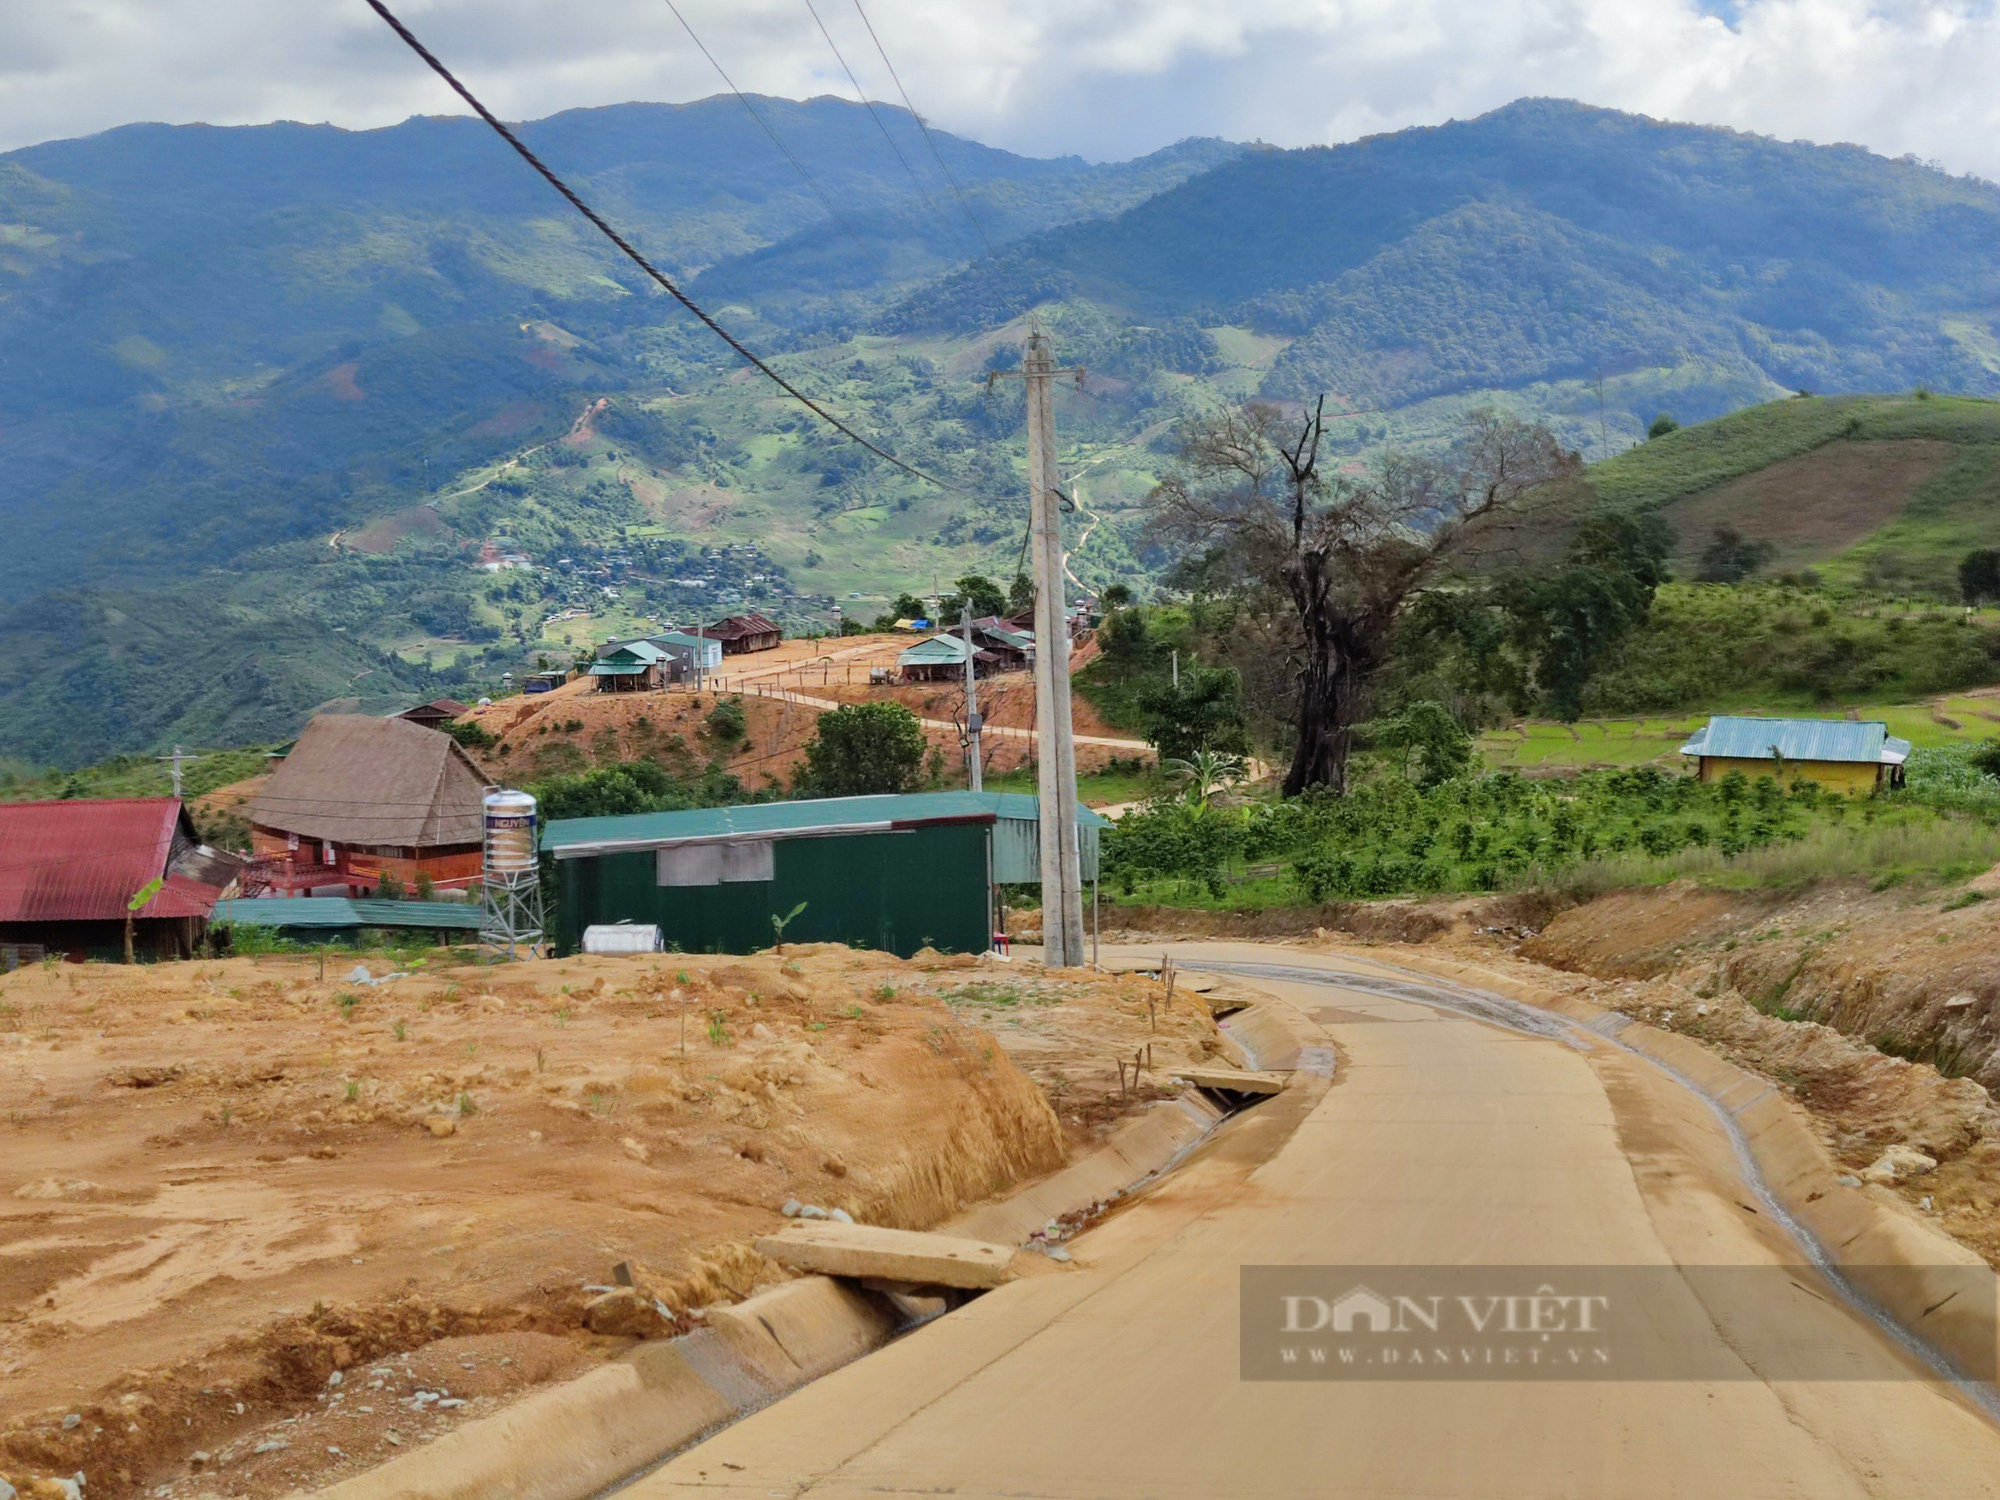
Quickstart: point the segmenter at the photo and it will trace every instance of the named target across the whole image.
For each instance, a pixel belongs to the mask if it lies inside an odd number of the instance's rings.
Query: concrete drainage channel
[[[1269,1094],[1268,1074],[1243,1073],[1252,1083],[1238,1093],[1219,1087],[1221,1076],[1123,1123],[1100,1149],[1052,1176],[924,1235],[823,1221],[795,1222],[757,1243],[760,1253],[805,1274],[737,1305],[706,1310],[701,1328],[673,1339],[646,1342],[576,1380],[541,1391],[380,1467],[316,1492],[320,1500],[589,1500],[627,1487],[692,1445],[812,1381],[939,1317],[1003,1280],[1017,1246],[1069,1258],[1047,1234],[1051,1225],[1085,1227],[1105,1210],[1171,1174],[1234,1110]]]
[[[1822,1147],[1792,1118],[1768,1081],[1702,1049],[1697,1043],[1614,1012],[1571,1000],[1561,1011],[1458,984],[1442,985],[1429,975],[1382,962],[1377,967],[1399,969],[1408,979],[1363,972],[1271,964],[1176,960],[1183,969],[1356,991],[1440,1009],[1583,1051],[1603,1042],[1641,1059],[1705,1102],[1727,1133],[1748,1187],[1809,1263],[1848,1305],[1877,1325],[1898,1347],[1937,1373],[1992,1419],[2000,1422],[2000,1392],[1992,1383],[1968,1378],[1953,1349],[1965,1349],[1975,1368],[1991,1361],[1992,1329],[1975,1321],[1971,1328],[1944,1326],[1935,1342],[1915,1330],[1938,1310],[1904,1275],[1884,1278],[1897,1294],[1878,1298],[1862,1280],[1872,1271],[1906,1271],[1934,1263],[1904,1253],[1876,1266],[1834,1256],[1829,1241],[1850,1249],[1860,1237],[1816,1210],[1838,1178]],[[1785,1188],[1775,1185],[1766,1160],[1779,1167]],[[1746,1129],[1746,1118],[1767,1111],[1758,1128]],[[1905,1250],[1908,1236],[1889,1235],[1890,1243]]]

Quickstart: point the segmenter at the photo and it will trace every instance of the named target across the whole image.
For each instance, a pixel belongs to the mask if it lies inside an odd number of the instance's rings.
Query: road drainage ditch
[[[1584,1051],[1604,1043],[1640,1059],[1705,1102],[1732,1143],[1745,1182],[1765,1211],[1799,1249],[1805,1260],[1848,1305],[1875,1324],[1902,1350],[1946,1380],[1994,1420],[2000,1421],[2000,1391],[1963,1373],[1992,1365],[1994,1331],[1989,1320],[1974,1315],[1955,1321],[1947,1294],[1930,1295],[1921,1272],[1938,1266],[1954,1274],[1976,1258],[1955,1243],[1903,1220],[1839,1181],[1838,1169],[1768,1081],[1675,1034],[1566,996],[1551,1007],[1457,984],[1442,984],[1420,971],[1380,962],[1411,977],[1399,978],[1361,971],[1231,962],[1177,960],[1181,967],[1235,977],[1331,987],[1420,1004]]]
[[[1254,1092],[1195,1087],[1123,1123],[1098,1151],[1002,1200],[964,1213],[930,1236],[815,1222],[769,1237],[767,1254],[802,1271],[829,1270],[851,1274],[807,1274],[731,1306],[707,1309],[694,1332],[643,1343],[581,1378],[538,1392],[386,1464],[313,1493],[324,1500],[585,1500],[623,1488],[696,1443],[817,1378],[920,1328],[980,1292],[979,1286],[935,1284],[921,1264],[841,1258],[841,1248],[804,1249],[808,1231],[826,1240],[852,1227],[860,1244],[873,1234],[891,1255],[928,1240],[946,1256],[968,1244],[985,1257],[1035,1251],[1060,1264],[1070,1258],[1064,1243],[1173,1172],[1232,1114],[1268,1095],[1261,1081]]]

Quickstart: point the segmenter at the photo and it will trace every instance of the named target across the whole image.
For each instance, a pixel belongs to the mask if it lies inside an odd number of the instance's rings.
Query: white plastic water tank
[[[537,803],[533,796],[521,791],[498,789],[487,792],[483,800],[484,818],[484,870],[490,877],[528,874],[536,869],[537,841],[536,837]]]
[[[591,925],[585,928],[582,939],[583,953],[593,955],[612,955],[660,952],[663,947],[663,937],[657,925],[621,922],[616,924]]]

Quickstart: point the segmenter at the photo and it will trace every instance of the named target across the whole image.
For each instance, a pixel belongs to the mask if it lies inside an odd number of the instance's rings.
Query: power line
[[[951,492],[970,493],[895,456],[864,436],[809,397],[736,338],[625,239],[525,145],[450,72],[380,0],[366,0],[372,10],[525,161],[627,257],[743,359],[824,422],[881,459],[920,480]]]
[[[860,0],[854,0],[854,4],[911,117],[915,120],[959,203],[989,255],[996,253],[994,247],[947,164],[923,116],[918,112],[891,61]]]
[[[879,265],[884,264],[882,256],[866,244],[845,217],[841,214],[803,163],[783,142],[771,124],[753,106],[749,97],[738,87],[693,29],[674,0],[665,0],[667,6],[718,75],[776,147],[797,171],[834,221],[838,223],[864,254]]]
[[[812,0],[804,0],[805,5],[863,104],[894,154],[905,170],[926,206],[941,225],[949,228],[944,217],[888,130],[885,123],[835,42]]]

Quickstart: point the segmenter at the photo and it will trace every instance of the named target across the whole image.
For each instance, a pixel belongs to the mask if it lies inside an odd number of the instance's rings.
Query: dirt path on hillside
[[[791,1198],[886,1226],[925,1227],[1059,1166],[1161,1090],[1120,1090],[1114,1062],[1153,1041],[1161,1068],[1219,1045],[1205,1006],[1185,995],[1150,1030],[1161,987],[1137,975],[1048,974],[972,957],[895,958],[821,945],[750,958],[662,956],[415,970],[391,980],[378,956],[367,984],[349,977],[355,957],[246,959],[149,967],[37,965],[0,981],[0,1475],[87,1475],[92,1497],[223,1493],[259,1500],[355,1473],[551,1380],[594,1366],[639,1335],[672,1333],[700,1308],[783,1276],[747,1248]],[[622,1262],[665,1310],[601,1299]]]

